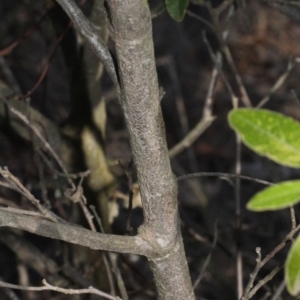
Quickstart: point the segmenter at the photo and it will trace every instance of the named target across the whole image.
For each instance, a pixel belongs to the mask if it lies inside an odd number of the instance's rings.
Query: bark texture
[[[75,226],[67,224],[57,223],[21,214],[15,213],[0,209],[0,225],[23,230],[46,237],[60,240],[75,244],[81,245],[96,250],[104,250],[125,253],[132,253],[140,255],[150,256],[153,255],[153,249],[141,238],[137,236],[135,237],[121,236],[97,233],[83,228],[79,226]]]
[[[155,279],[159,299],[194,299],[191,283],[183,246],[179,222],[177,195],[177,185],[171,170],[159,97],[159,89],[155,62],[150,11],[146,0],[108,0],[113,25],[115,44],[120,77],[121,97],[121,103],[125,116],[130,136],[133,158],[136,165],[142,200],[145,221],[139,232],[140,236],[146,240],[155,249],[158,254],[156,258],[150,260]]]

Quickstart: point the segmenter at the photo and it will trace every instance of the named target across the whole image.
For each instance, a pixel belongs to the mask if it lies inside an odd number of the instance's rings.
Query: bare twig
[[[59,282],[61,286],[65,287],[71,284],[64,276],[66,274],[61,274],[60,270],[61,270],[60,266],[56,262],[50,258],[27,240],[24,236],[25,235],[17,234],[12,230],[8,229],[7,230],[2,228],[1,230],[0,241],[6,245],[10,249],[14,252],[19,261],[26,266],[31,268],[37,272],[41,277],[45,277],[50,279],[52,283]],[[87,287],[86,285],[82,287]],[[61,271],[64,273],[64,270]],[[90,286],[91,284],[87,285]]]
[[[219,42],[221,50],[225,57],[231,70],[234,75],[236,81],[240,91],[241,99],[246,107],[250,107],[252,106],[246,90],[240,75],[239,74],[231,54],[231,52],[225,40],[226,36],[227,36],[228,32],[224,35],[224,30],[223,26],[221,26],[219,18],[221,13],[233,4],[233,0],[224,0],[222,4],[215,8],[213,8],[210,2],[205,2],[206,7],[210,14],[212,21],[212,25],[216,36]],[[230,11],[228,17],[231,13]]]
[[[287,242],[292,240],[294,235],[300,230],[300,225],[297,225],[296,228],[295,228],[288,233],[282,242],[272,251],[262,260],[260,264],[262,268],[270,259],[271,259],[281,250],[284,248]]]
[[[218,238],[218,234],[217,223],[215,225],[214,237],[211,249],[209,253],[204,262],[200,272],[199,275],[194,283],[193,288],[196,289],[196,288],[203,278],[205,274],[205,272],[209,263],[211,259],[212,253],[214,250],[216,246]]]
[[[236,103],[238,102],[238,98],[235,94],[223,71],[222,68],[222,57],[220,52],[218,52],[215,55],[210,44],[206,36],[205,32],[203,32],[202,37],[205,44],[207,48],[211,58],[216,68],[217,66],[218,71],[221,76],[222,79],[231,98],[232,103]]]
[[[44,173],[44,167],[42,163],[41,164],[41,159],[39,155],[38,154],[39,146],[32,131],[28,128],[28,132],[33,146],[34,154],[34,159],[38,170],[39,178],[39,182],[41,190],[42,198],[44,205],[49,209],[51,209],[51,204],[47,196],[47,191]],[[30,106],[30,98],[26,98],[28,99],[25,99],[26,107],[26,115],[30,122],[32,122],[32,118]]]
[[[65,174],[67,174],[67,171],[61,160],[58,156],[57,154],[48,142],[37,128],[31,124],[30,120],[23,114],[19,111],[14,108],[7,99],[0,94],[0,98],[7,106],[12,113],[13,114],[19,118],[22,122],[32,130],[35,135],[47,150],[50,154],[55,160],[58,165]]]
[[[242,101],[246,107],[252,107],[252,105],[241,77],[237,69],[230,50],[227,44],[224,44],[223,49],[224,56],[225,56],[228,63],[234,75],[240,91]]]
[[[243,270],[242,251],[241,247],[240,238],[242,222],[241,210],[240,193],[240,178],[237,176],[235,179],[235,203],[236,225],[236,241],[235,239],[236,245],[236,263],[237,285],[237,292],[238,298],[239,300],[243,293]],[[235,173],[240,176],[241,170],[241,140],[240,136],[236,133],[236,152]]]
[[[1,187],[12,189],[19,192],[19,191],[20,190],[15,187],[5,182],[1,181],[0,182],[0,186],[3,186]]]
[[[15,292],[16,291],[14,291],[11,289],[7,288],[3,288],[4,295],[5,293],[6,295],[7,296],[9,300],[21,300]],[[3,281],[3,279],[0,275],[0,281]]]
[[[256,266],[254,270],[250,275],[250,279],[245,289],[244,294],[244,295],[248,295],[250,291],[253,287],[254,281],[255,280],[260,269],[261,255],[261,248],[259,247],[258,246],[255,250],[257,254],[256,262]],[[245,296],[241,298],[241,300],[245,300],[247,298],[244,298]]]
[[[223,178],[221,177],[230,178],[238,178],[255,182],[265,185],[274,185],[274,183],[247,176],[236,174],[227,173],[215,172],[199,172],[201,173],[188,174],[177,177],[177,181],[179,181],[191,178],[200,177],[218,177]]]
[[[183,150],[191,146],[196,140],[211,124],[214,121],[215,117],[211,116],[204,119],[201,119],[199,123],[177,144],[171,149],[169,151],[169,156],[171,159],[175,157],[177,155]]]
[[[205,103],[203,110],[203,114],[201,119],[195,127],[177,144],[171,149],[169,151],[169,158],[173,158],[183,150],[191,145],[211,124],[215,118],[212,114],[212,94],[214,85],[216,80],[217,72],[217,68],[215,67],[213,71]]]
[[[181,133],[180,138],[183,138],[187,136],[190,130],[189,125],[185,104],[180,85],[180,83],[176,69],[175,63],[173,57],[170,55],[166,55],[156,60],[156,65],[165,65],[170,76],[172,83],[175,96],[175,101],[177,112],[179,119],[181,127]],[[186,149],[189,162],[189,167],[192,172],[197,172],[198,170],[197,164],[197,160],[194,149],[190,147],[184,148],[182,150]]]
[[[17,208],[18,206],[11,200],[5,199],[1,197],[0,198],[0,204],[3,205],[13,208]]]
[[[212,114],[212,106],[213,100],[212,96],[218,72],[217,71],[218,69],[216,65],[213,70],[205,102],[201,119],[195,127],[188,133],[185,136],[182,140],[171,149],[169,151],[169,157],[172,159],[182,151],[187,148],[191,146],[199,137],[211,124],[215,118]],[[216,61],[216,64],[219,64],[219,61]]]
[[[109,284],[110,284],[111,292],[114,296],[116,294],[115,287],[112,274],[111,266],[109,263],[107,256],[110,258],[110,254],[112,253],[102,253],[102,257],[107,273]],[[102,222],[96,210],[95,206],[90,206],[90,208],[92,211],[99,226],[100,230],[101,233],[105,233],[104,228],[102,224]]]
[[[86,177],[89,175],[91,171],[89,170],[84,171],[76,173],[68,173],[66,174],[58,171],[54,168],[49,160],[46,156],[42,151],[38,151],[39,154],[46,164],[50,169],[52,171],[58,176],[68,178],[75,179],[79,178]]]
[[[242,300],[248,300],[252,298],[258,290],[259,289],[267,282],[273,278],[283,267],[283,265],[279,266],[278,266],[271,271],[265,278],[261,280],[253,287],[253,283],[260,269],[270,260],[280,251],[284,248],[287,242],[292,240],[294,236],[300,229],[300,225],[298,225],[290,231],[282,241],[282,242],[278,245],[267,255],[266,255],[264,259],[260,261],[258,261],[254,271],[250,276],[250,281],[247,286],[248,287],[249,286],[250,288],[247,288],[244,293],[241,299]]]
[[[9,182],[12,187],[16,189],[30,201],[33,205],[37,207],[40,212],[47,218],[54,222],[58,222],[58,221],[54,214],[48,210],[42,205],[41,206],[40,201],[35,198],[24,186],[19,180],[19,179],[9,172],[8,168],[7,167],[1,168],[0,166],[0,174]]]
[[[68,172],[62,161],[49,143],[43,136],[39,130],[34,126],[33,126],[28,118],[23,114],[19,111],[14,108],[7,99],[0,94],[0,98],[7,106],[12,113],[16,116],[27,126],[31,129],[34,134],[39,140],[55,161],[63,172],[64,174],[68,175]],[[83,194],[81,194],[81,198],[79,202],[79,203],[86,218],[91,228],[91,229],[95,229],[94,225],[92,221],[92,216],[85,205],[86,201],[86,200]],[[66,176],[67,180],[70,185],[72,190],[76,190],[76,186],[75,185],[69,176]]]
[[[36,217],[45,219],[50,220],[46,216],[38,212],[32,211],[21,209],[10,207],[0,207],[0,210],[3,211],[10,211],[8,212],[16,213],[24,215]]]
[[[115,85],[118,86],[118,80],[116,71],[112,57],[106,44],[102,39],[100,35],[98,35],[88,19],[84,15],[77,5],[73,0],[56,0],[62,7],[68,15],[75,25],[78,30],[85,38],[85,39],[95,52],[103,64],[106,70],[110,76]]]
[[[92,287],[90,287],[86,289],[66,289],[50,285],[44,278],[42,282],[45,285],[41,287],[25,287],[18,285],[11,284],[0,281],[0,287],[4,287],[14,289],[26,291],[39,291],[50,290],[61,293],[73,295],[84,294],[93,294],[98,295],[106,299],[115,300],[123,300],[119,297],[115,297],[108,294]]]
[[[295,211],[293,206],[290,207],[291,222],[291,226],[292,224],[291,229],[293,230],[295,229],[297,225]]]
[[[108,253],[107,253],[110,263],[111,266],[115,275],[115,276],[119,290],[123,299],[127,300],[128,298],[127,292],[125,286],[122,276],[117,263],[117,255],[110,252]],[[101,220],[95,209],[95,207],[91,206],[91,210],[92,210],[98,223],[102,233],[104,233],[104,228],[102,224]],[[110,281],[111,279],[111,283],[114,287],[111,274],[111,269],[109,269],[108,273],[108,277]],[[110,268],[108,261],[106,257],[106,254],[103,254],[104,262]]]
[[[115,274],[115,275],[117,282],[118,287],[122,297],[124,300],[128,300],[128,296],[124,282],[119,268],[117,263],[118,255],[114,253],[109,253],[110,261],[112,265],[113,269],[113,271]]]
[[[278,79],[273,86],[269,91],[267,95],[260,101],[256,107],[259,108],[260,108],[266,104],[270,99],[271,96],[282,86],[293,69],[294,67],[297,62],[294,58],[290,58],[288,62],[287,67],[285,71]]]
[[[128,165],[127,171],[126,169],[125,171],[128,181],[129,194],[128,209],[128,213],[126,221],[126,231],[128,235],[131,231],[132,230],[131,225],[131,220],[133,205],[133,194],[134,196],[133,189],[133,173],[132,175],[133,162],[129,162],[131,163]]]
[[[250,291],[249,296],[250,297],[246,298],[247,300],[252,298],[261,287],[265,285],[268,281],[272,280],[275,275],[284,267],[284,264],[281,265],[276,267],[266,276],[256,284],[254,288]]]

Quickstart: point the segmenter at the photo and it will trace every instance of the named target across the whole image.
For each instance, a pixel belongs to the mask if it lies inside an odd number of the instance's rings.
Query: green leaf
[[[291,118],[278,113],[267,110],[259,109],[238,109],[230,112],[228,117],[230,125],[235,131],[239,133],[244,143],[250,148],[259,154],[266,156],[271,159],[280,164],[291,167],[300,167],[300,123]]]
[[[188,5],[189,1],[190,0],[165,0],[166,5],[167,9],[168,12],[173,19],[179,22],[182,21],[183,18],[186,12],[186,9]]]
[[[300,237],[298,237],[294,242],[289,252],[285,266],[285,280],[288,292],[292,295],[295,296],[299,294],[300,290]]]
[[[276,210],[286,208],[291,206],[295,204],[300,201],[300,180],[294,180],[282,182],[273,186],[268,187],[253,196],[247,204],[247,208],[253,211],[257,211]]]

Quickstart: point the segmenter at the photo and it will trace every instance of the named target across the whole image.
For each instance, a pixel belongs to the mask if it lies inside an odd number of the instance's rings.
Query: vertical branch
[[[136,165],[142,200],[145,221],[139,232],[140,236],[149,242],[157,251],[157,257],[152,258],[150,266],[154,274],[159,299],[195,299],[188,270],[181,236],[177,200],[177,185],[171,170],[165,135],[165,131],[159,99],[159,92],[153,45],[151,17],[147,0],[109,0],[108,3],[112,20],[120,78],[121,96],[121,102],[130,136],[133,158]]]
[[[237,299],[240,299],[243,293],[243,266],[241,246],[240,240],[242,221],[241,212],[240,189],[240,178],[236,176],[235,185],[235,203],[236,225],[236,265],[237,287]],[[240,137],[236,133],[236,157],[235,174],[240,176],[241,172],[241,141]]]
[[[120,0],[110,0],[109,2],[115,34],[115,45],[118,61],[121,84],[121,103],[125,116],[129,132],[134,161],[137,168],[137,172],[143,204],[145,221],[144,227],[155,231],[158,235],[153,240],[165,239],[164,236],[175,236],[177,229],[177,187],[171,169],[165,137],[165,132],[159,98],[159,91],[155,63],[152,35],[152,28],[150,12],[146,0],[129,0],[125,2]]]

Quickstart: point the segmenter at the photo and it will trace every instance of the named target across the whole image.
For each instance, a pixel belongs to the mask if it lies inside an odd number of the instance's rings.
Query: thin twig
[[[57,171],[51,164],[51,163],[44,153],[42,151],[38,151],[39,154],[46,164],[50,169],[52,171],[58,176],[66,178],[76,179],[84,177],[87,177],[91,172],[92,171],[88,170],[76,173],[67,173],[67,174]]]
[[[213,101],[212,97],[213,89],[215,85],[217,74],[218,67],[217,65],[221,62],[216,58],[216,64],[213,70],[205,102],[204,106],[201,120],[197,124],[182,140],[169,150],[169,157],[172,159],[182,151],[187,148],[191,146],[196,140],[211,124],[215,118],[212,114],[212,105]]]
[[[238,71],[234,61],[230,50],[227,44],[224,44],[223,48],[223,52],[226,59],[233,73],[238,86],[240,91],[242,101],[246,107],[252,107],[252,105],[245,87],[243,83],[242,79]]]
[[[244,295],[248,295],[250,291],[253,287],[254,282],[260,269],[261,255],[261,248],[259,247],[258,246],[255,250],[257,254],[256,262],[256,266],[254,270],[250,275],[250,279],[245,289],[244,294]],[[246,300],[245,296],[244,296],[240,299],[242,300]]]
[[[14,291],[11,289],[7,288],[3,288],[4,291],[3,291],[5,295],[9,298],[7,299],[14,300],[21,300],[15,292],[16,291]],[[3,281],[3,279],[0,275],[0,281]]]
[[[256,265],[255,271],[250,275],[250,281],[254,282],[255,278],[256,277],[259,270],[269,261],[280,251],[285,247],[287,242],[292,240],[294,235],[300,230],[300,225],[298,225],[288,233],[279,245],[276,246],[267,256]],[[244,294],[241,300],[248,300],[252,298],[258,290],[260,288],[268,281],[270,280],[282,269],[283,265],[277,267],[272,271],[263,279],[258,282],[253,288],[249,290],[249,289],[245,290]]]
[[[290,208],[291,222],[291,226],[292,224],[291,229],[294,230],[296,228],[297,224],[296,220],[295,211],[293,206],[291,206]]]
[[[261,287],[265,285],[268,281],[272,280],[275,275],[284,267],[284,264],[281,265],[276,267],[266,276],[256,284],[254,288],[250,291],[249,296],[249,297],[244,300],[246,300],[251,299]]]
[[[174,158],[177,155],[183,150],[191,146],[196,140],[211,124],[215,119],[215,118],[216,117],[212,116],[205,119],[201,119],[199,123],[177,144],[171,149],[169,151],[169,155],[170,159]]]
[[[202,37],[205,44],[207,48],[212,61],[217,68],[219,73],[220,74],[222,79],[231,98],[232,103],[236,103],[238,102],[238,98],[235,94],[223,71],[222,68],[222,57],[220,52],[218,52],[215,55],[210,44],[206,36],[205,32],[203,32]]]
[[[27,126],[32,130],[35,135],[49,152],[63,172],[67,174],[67,171],[61,160],[58,156],[57,154],[48,142],[43,136],[37,128],[31,124],[30,120],[23,114],[12,106],[11,105],[7,99],[0,94],[0,98],[7,106],[12,113],[16,116]]]
[[[287,67],[285,71],[278,79],[273,86],[269,91],[267,95],[260,101],[256,107],[259,108],[260,108],[266,104],[270,99],[271,96],[282,86],[293,69],[294,67],[297,62],[294,58],[290,58],[288,62]]]
[[[77,5],[73,0],[56,0],[62,7],[68,15],[80,33],[84,36],[86,41],[95,52],[103,64],[110,77],[115,85],[119,86],[118,79],[115,67],[112,57],[107,46],[100,35],[96,33],[96,32],[89,20],[85,17],[83,13]]]
[[[193,286],[194,291],[199,284],[203,278],[205,274],[205,272],[209,263],[211,259],[212,253],[214,250],[216,246],[218,238],[218,232],[217,223],[215,223],[214,237],[211,249],[209,253],[204,262],[198,277],[195,282]]]
[[[245,106],[250,107],[252,106],[251,102],[249,98],[241,77],[237,69],[230,50],[224,38],[228,35],[223,35],[223,28],[220,23],[219,19],[221,13],[233,4],[233,0],[225,0],[222,4],[215,8],[213,8],[210,2],[205,2],[207,8],[212,20],[212,25],[214,29],[215,34],[219,42],[221,50],[224,55],[231,70],[234,75],[236,81],[241,95],[241,99]]]
[[[21,209],[16,208],[12,207],[0,207],[0,210],[5,211],[9,211],[11,212],[20,214],[25,215],[36,217],[43,218],[45,218],[45,215],[42,214],[38,212],[32,211]],[[47,219],[49,220],[50,219],[46,217],[46,220]]]
[[[109,257],[112,265],[113,267],[113,271],[115,274],[117,282],[118,287],[122,297],[124,300],[128,300],[129,299],[128,296],[124,282],[120,272],[120,270],[117,263],[118,255],[115,253],[109,253]]]
[[[107,275],[110,286],[111,292],[114,295],[116,295],[115,287],[113,279],[111,267],[108,260],[107,255],[109,256],[109,253],[107,253],[107,254],[103,252],[102,254],[102,258],[107,272]],[[95,206],[92,206],[91,204],[90,208],[92,211],[99,226],[100,230],[101,233],[105,233],[103,225],[100,217],[96,210]]]
[[[261,268],[263,266],[271,259],[282,249],[284,248],[287,242],[292,240],[293,236],[300,230],[300,225],[297,225],[295,229],[291,230],[291,231],[278,246],[263,259],[260,264],[261,264]]]
[[[66,289],[50,285],[44,278],[42,282],[45,285],[41,287],[25,287],[18,285],[11,284],[1,281],[0,282],[0,287],[2,287],[20,290],[27,291],[38,291],[51,290],[56,292],[60,292],[60,293],[73,295],[84,294],[93,294],[101,296],[106,299],[115,300],[123,300],[119,297],[115,297],[108,294],[92,287],[92,286],[86,289]]]
[[[276,291],[270,300],[278,300],[280,297],[286,286],[285,280],[283,279],[281,283],[278,287]]]
[[[180,123],[181,129],[181,134],[180,138],[184,138],[188,135],[190,130],[187,115],[184,98],[183,99],[182,91],[180,85],[180,81],[178,77],[174,60],[171,55],[167,55],[155,61],[157,65],[165,65],[171,79],[175,96],[175,103]],[[183,150],[187,149],[186,150],[189,162],[190,171],[195,172],[199,171],[198,166],[197,160],[194,149],[191,147],[183,148]]]
[[[239,178],[245,180],[251,181],[265,185],[274,185],[274,183],[247,176],[236,174],[229,173],[213,172],[199,172],[201,173],[188,174],[177,177],[177,181],[179,181],[192,178],[201,177],[218,177],[223,178],[221,177],[230,178]]]
[[[12,189],[16,191],[19,191],[19,189],[15,188],[17,187],[12,186],[9,184],[5,182],[1,181],[0,182],[0,186],[3,186],[1,187]]]
[[[217,81],[218,69],[217,65],[215,65],[213,70],[212,73],[211,78],[208,89],[206,97],[204,104],[203,111],[203,115],[202,113],[203,118],[208,118],[212,116],[213,104],[213,93],[216,82]],[[217,62],[215,63],[219,64],[221,59],[221,56],[219,55],[216,56]]]
[[[238,298],[239,300],[243,293],[243,269],[242,252],[240,238],[242,223],[241,209],[240,190],[240,186],[241,182],[239,177],[235,177],[235,203],[236,225],[236,241],[235,239],[236,247],[236,261],[237,283],[237,289]],[[235,173],[240,176],[241,170],[241,140],[240,136],[236,133],[236,160]]]
[[[44,167],[42,163],[41,164],[41,159],[39,155],[38,154],[39,147],[37,142],[33,133],[30,129],[28,129],[34,152],[34,159],[38,170],[39,178],[39,183],[41,188],[42,198],[43,201],[45,206],[49,209],[51,209],[51,204],[47,196],[48,192],[47,191],[44,173]],[[30,97],[25,100],[26,105],[27,117],[28,118],[30,122],[32,122],[30,106]]]
[[[132,229],[131,226],[131,220],[133,205],[133,194],[134,196],[133,189],[133,176],[132,172],[133,162],[131,162],[125,172],[128,180],[129,194],[128,209],[128,213],[126,223],[126,231],[129,235]]]
[[[47,219],[49,219],[54,222],[58,222],[58,221],[54,214],[39,203],[41,202],[35,198],[25,187],[19,180],[19,179],[12,174],[10,172],[7,167],[1,168],[0,166],[0,173],[6,180],[32,203]]]
[[[90,208],[95,217],[96,221],[97,222],[100,229],[101,234],[102,233],[105,233],[105,231],[100,217],[96,210],[95,206],[91,205],[90,204]]]

